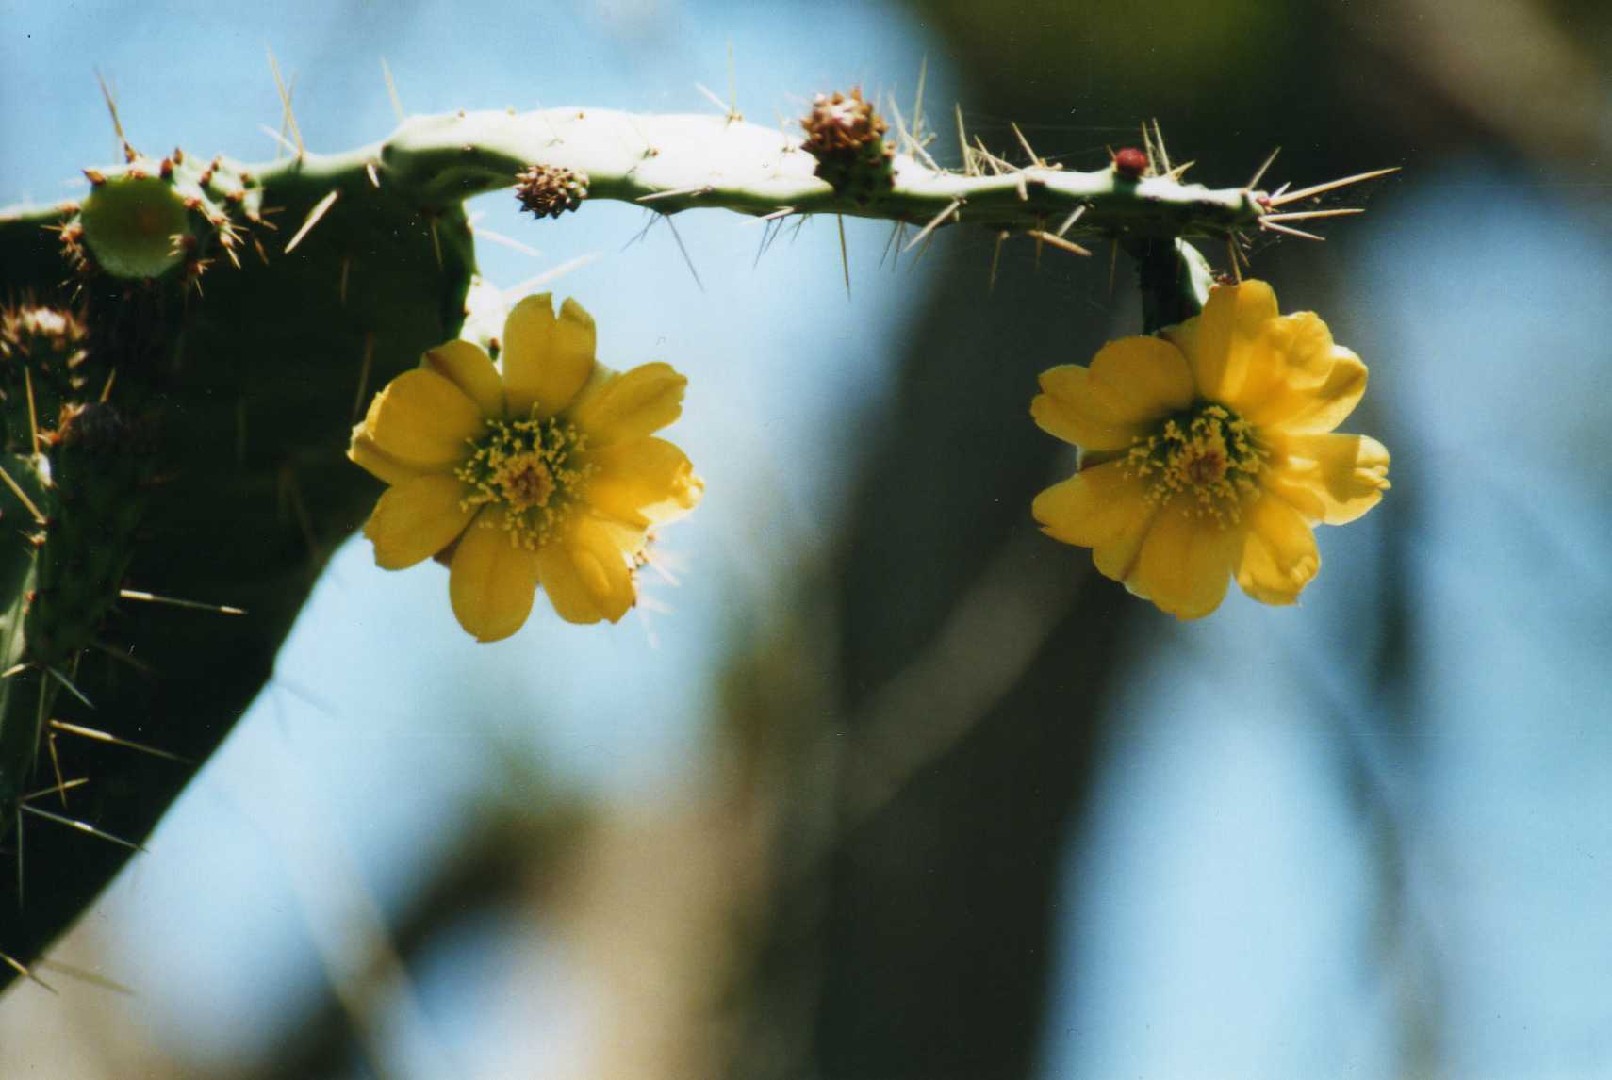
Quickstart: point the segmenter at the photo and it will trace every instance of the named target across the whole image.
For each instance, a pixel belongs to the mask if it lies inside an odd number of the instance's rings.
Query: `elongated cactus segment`
[[[315,201],[293,203],[310,208],[333,189],[355,195],[359,183],[406,193],[420,206],[447,211],[471,196],[536,182],[537,197],[523,200],[540,216],[574,208],[583,198],[633,202],[667,214],[701,206],[757,215],[832,213],[924,225],[938,217],[1016,234],[1055,226],[1061,236],[1223,237],[1258,226],[1269,196],[1247,187],[1213,189],[1165,175],[1134,177],[1110,167],[1088,172],[1068,171],[1039,162],[1017,169],[992,156],[985,167],[975,156],[963,172],[944,171],[910,154],[890,151],[872,118],[839,129],[808,117],[805,137],[730,118],[706,115],[639,115],[605,109],[561,108],[524,113],[484,111],[409,118],[387,140],[338,155],[303,155],[247,170],[221,162],[204,185],[184,182],[185,170],[174,166],[174,191],[207,197],[195,213],[225,236],[238,220],[252,221],[263,207],[288,206],[285,193],[317,189]],[[60,209],[11,216],[12,220],[64,220]],[[108,185],[129,175],[111,170],[94,175]],[[878,170],[878,183],[857,180],[857,169]],[[288,212],[280,216],[281,228],[302,221]],[[9,216],[0,211],[0,236]]]
[[[788,207],[794,213],[832,213],[922,224],[955,205],[954,219],[1013,232],[1056,226],[1078,208],[1087,207],[1069,235],[1219,236],[1256,225],[1261,214],[1260,193],[1243,188],[1213,189],[1158,175],[1135,182],[1108,169],[1077,173],[1043,165],[987,173],[942,171],[904,153],[888,155],[888,187],[834,183],[818,174],[820,162],[803,138],[739,120],[704,115],[645,116],[600,109],[553,109],[527,113],[480,112],[411,118],[383,144],[357,152],[358,161],[379,160],[394,180],[442,198],[460,198],[509,187],[518,173],[535,165],[566,169],[588,177],[587,197],[636,202],[667,213],[698,207],[715,207],[764,216]],[[875,167],[886,158],[880,146],[869,143]]]
[[[910,223],[969,223],[1012,234],[1056,229],[1059,239],[1098,236],[1160,238],[1233,236],[1260,226],[1273,201],[1250,186],[1215,189],[1181,182],[1177,173],[1139,176],[1112,166],[1082,173],[1035,161],[1019,169],[988,153],[971,153],[962,172],[939,169],[922,152],[900,153],[883,141],[883,121],[854,93],[822,98],[804,120],[801,136],[727,117],[707,115],[642,115],[595,108],[468,112],[408,118],[387,140],[337,155],[305,154],[249,169],[216,159],[203,167],[186,155],[90,173],[94,189],[83,205],[0,214],[0,237],[11,247],[10,228],[32,222],[55,222],[111,272],[129,278],[174,266],[169,249],[215,242],[224,253],[237,252],[253,224],[275,207],[296,241],[308,220],[295,212],[358,194],[361,184],[405,194],[418,208],[450,216],[468,197],[520,185],[523,204],[542,217],[574,209],[586,198],[633,202],[666,214],[705,206],[758,216],[828,213]],[[182,228],[170,195],[189,213]],[[112,213],[118,207],[139,207],[138,215]],[[169,184],[166,196],[152,177]]]

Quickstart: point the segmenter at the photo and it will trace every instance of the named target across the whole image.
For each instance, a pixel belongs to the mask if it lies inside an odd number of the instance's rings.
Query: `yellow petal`
[[[654,436],[617,443],[583,456],[583,464],[595,466],[596,471],[589,480],[584,498],[594,509],[640,530],[675,519],[696,506],[703,492],[703,482],[696,476],[686,455],[675,445]]]
[[[649,435],[673,422],[681,413],[683,395],[687,380],[667,364],[658,362],[637,367],[604,380],[579,397],[570,415],[596,449],[610,444]]]
[[[1273,289],[1264,282],[1249,280],[1237,285],[1213,287],[1201,315],[1165,331],[1165,336],[1179,346],[1188,360],[1199,396],[1210,400],[1229,401],[1237,394],[1248,366],[1260,344],[1264,323],[1279,316]]]
[[[348,458],[388,485],[401,483],[407,480],[427,473],[415,468],[405,465],[378,448],[371,437],[364,433],[363,425],[358,425],[354,430],[348,451]],[[443,466],[442,471],[451,467]]]
[[[1064,365],[1041,373],[1040,382],[1044,392],[1032,400],[1030,412],[1036,423],[1049,434],[1087,450],[1121,450],[1129,447],[1133,439],[1146,433],[1142,424],[1123,417],[1114,405],[1093,382],[1090,369],[1077,365]]]
[[[1239,585],[1249,597],[1268,604],[1281,605],[1294,603],[1302,590],[1319,571],[1321,560],[1310,526],[1301,513],[1280,498],[1263,497],[1252,500],[1244,509],[1245,536],[1236,575]]]
[[[1269,319],[1262,324],[1241,371],[1242,376],[1235,387],[1228,386],[1220,400],[1246,418],[1265,417],[1272,402],[1318,385],[1331,367],[1332,338],[1326,325],[1311,312]]]
[[[1260,427],[1319,433],[1332,430],[1352,412],[1366,389],[1367,368],[1352,351],[1336,345],[1326,324],[1317,316],[1308,312],[1268,320],[1239,388],[1224,401],[1244,417]]]
[[[409,479],[388,488],[381,496],[364,529],[364,534],[373,542],[376,565],[386,569],[401,569],[423,561],[449,545],[469,524],[473,511],[460,508],[465,486],[452,475],[426,474]]]
[[[1192,373],[1181,350],[1172,343],[1155,336],[1136,336],[1110,342],[1100,349],[1090,365],[1093,385],[1112,407],[1120,420],[1134,423],[1154,420],[1185,409],[1193,402],[1195,395]]]
[[[1213,518],[1196,515],[1190,502],[1178,499],[1160,510],[1144,540],[1133,572],[1125,582],[1132,592],[1154,602],[1160,609],[1183,619],[1199,618],[1213,612],[1222,601],[1242,545],[1241,530],[1221,527]]]
[[[1092,367],[1079,365],[1062,365],[1043,371],[1038,380],[1042,390],[1048,396],[1079,408],[1093,420],[1112,427],[1128,427],[1134,423],[1134,418],[1114,396],[1110,387],[1098,381]]]
[[[629,567],[635,566],[637,557],[648,549],[650,541],[648,529],[628,524],[611,517],[596,514],[589,517],[590,526],[597,529],[595,542],[601,545],[607,544],[620,555]],[[636,584],[633,582],[634,602],[636,597]]]
[[[582,307],[571,300],[564,301],[558,320],[553,314],[550,294],[541,294],[523,298],[509,314],[504,327],[502,361],[508,416],[526,417],[536,405],[536,415],[543,419],[554,415],[568,407],[594,371],[596,338],[595,323]]]
[[[1084,469],[1074,476],[1041,492],[1032,504],[1032,513],[1048,535],[1063,542],[1093,548],[1094,563],[1102,575],[1121,582],[1132,573],[1140,547],[1158,509],[1146,502],[1146,488],[1134,478],[1126,478],[1121,462],[1112,462]]]
[[[493,525],[495,511],[484,511],[462,535],[454,551],[450,567],[450,594],[453,612],[463,628],[481,642],[497,641],[515,633],[525,622],[531,610],[538,580],[536,552],[512,544],[508,533]]]
[[[541,582],[556,612],[568,622],[583,624],[618,620],[634,605],[635,593],[628,552],[621,547],[622,534],[593,519],[585,517],[575,522],[564,539],[545,546],[537,552],[537,563]]]
[[[456,339],[427,351],[422,361],[425,365],[453,383],[474,402],[486,417],[501,418],[505,415],[502,384],[497,370],[484,350],[470,341]]]
[[[1158,508],[1149,506],[1143,514],[1127,521],[1126,527],[1093,549],[1093,561],[1096,568],[1102,575],[1116,582],[1126,582],[1134,574],[1142,547],[1159,513]]]
[[[1363,515],[1379,502],[1383,491],[1388,489],[1389,451],[1376,439],[1362,435],[1277,433],[1269,437],[1274,458],[1264,486],[1287,500],[1310,520],[1333,525],[1348,523]]]
[[[1042,491],[1032,503],[1032,515],[1047,534],[1062,542],[1085,547],[1094,547],[1106,543],[1149,514],[1151,509],[1145,501],[1146,489],[1137,479],[1125,477],[1123,463],[1111,462],[1084,469],[1071,477]]]
[[[436,471],[455,465],[467,457],[467,440],[482,432],[484,418],[480,409],[453,383],[430,369],[420,368],[405,372],[394,379],[373,400],[365,419],[354,432],[355,443],[360,435],[367,436],[372,448],[380,451],[397,464],[422,471]]]
[[[1324,433],[1332,431],[1352,413],[1366,390],[1369,371],[1355,354],[1346,349],[1334,348],[1331,366],[1320,385],[1299,389],[1288,388],[1272,395],[1258,407],[1243,411],[1243,415],[1261,428],[1299,433]]]
[[[1338,348],[1326,323],[1314,312],[1299,312],[1269,320],[1263,326],[1260,343],[1275,362],[1271,366],[1283,384],[1294,387],[1307,388],[1318,386],[1328,378],[1341,353],[1353,354]]]

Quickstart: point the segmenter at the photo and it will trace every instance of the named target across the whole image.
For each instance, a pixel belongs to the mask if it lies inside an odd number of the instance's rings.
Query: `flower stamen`
[[[1156,506],[1185,495],[1180,504],[1196,516],[1212,519],[1221,529],[1240,521],[1243,500],[1258,490],[1258,477],[1269,451],[1258,441],[1254,426],[1220,403],[1201,401],[1186,411],[1166,419],[1153,435],[1137,436],[1123,456],[1126,474],[1147,480],[1147,501]]]
[[[593,470],[593,466],[577,463],[577,455],[584,449],[585,438],[574,425],[557,417],[545,419],[506,420],[488,417],[483,434],[470,440],[471,454],[454,474],[471,489],[460,505],[466,510],[489,506],[501,507],[503,515],[481,515],[483,527],[501,527],[509,534],[511,545],[535,550],[550,542],[566,519],[577,496],[579,486]]]

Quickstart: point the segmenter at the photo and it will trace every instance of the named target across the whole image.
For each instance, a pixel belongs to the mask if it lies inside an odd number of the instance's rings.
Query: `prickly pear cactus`
[[[1168,166],[1068,172],[1031,157],[1022,168],[966,141],[962,171],[940,170],[910,132],[894,147],[872,105],[856,93],[819,98],[796,136],[722,116],[640,116],[584,108],[413,117],[386,141],[334,156],[304,154],[255,168],[179,152],[154,160],[129,150],[124,166],[87,171],[92,187],[80,204],[0,212],[0,434],[0,835],[20,873],[0,876],[0,983],[27,967],[104,887],[265,682],[274,656],[327,556],[360,522],[377,495],[375,481],[343,460],[343,446],[371,391],[459,332],[476,263],[463,199],[507,187],[540,219],[578,210],[597,198],[631,201],[662,213],[714,206],[773,221],[813,212],[881,218],[912,229],[911,244],[959,222],[1078,255],[1092,239],[1115,240],[1142,257],[1156,324],[1193,313],[1206,283],[1206,265],[1182,240],[1192,236],[1236,245],[1261,226],[1290,231],[1271,211],[1309,191],[1272,198],[1248,186],[1216,190],[1184,183]]]

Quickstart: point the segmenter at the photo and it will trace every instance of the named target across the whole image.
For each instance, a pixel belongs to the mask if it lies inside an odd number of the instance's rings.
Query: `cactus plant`
[[[1274,208],[1312,194],[1195,186],[1133,151],[1092,172],[1065,171],[1034,158],[1022,168],[967,142],[961,171],[941,170],[913,137],[893,149],[872,106],[855,94],[819,97],[798,136],[722,116],[636,115],[591,107],[410,117],[386,140],[333,156],[303,153],[252,168],[178,152],[156,160],[129,150],[124,165],[88,171],[92,189],[80,203],[0,211],[0,301],[7,303],[0,353],[5,486],[0,503],[0,835],[22,873],[0,875],[0,984],[27,968],[108,882],[267,679],[273,658],[328,554],[359,525],[378,487],[341,458],[367,394],[461,331],[476,264],[464,200],[508,187],[541,219],[602,199],[632,202],[664,214],[712,206],[774,221],[810,213],[861,216],[912,227],[912,244],[947,226],[977,227],[1083,255],[1082,241],[1113,238],[1140,258],[1151,325],[1193,314],[1207,284],[1207,265],[1187,239],[1235,243],[1261,227],[1290,231]]]

